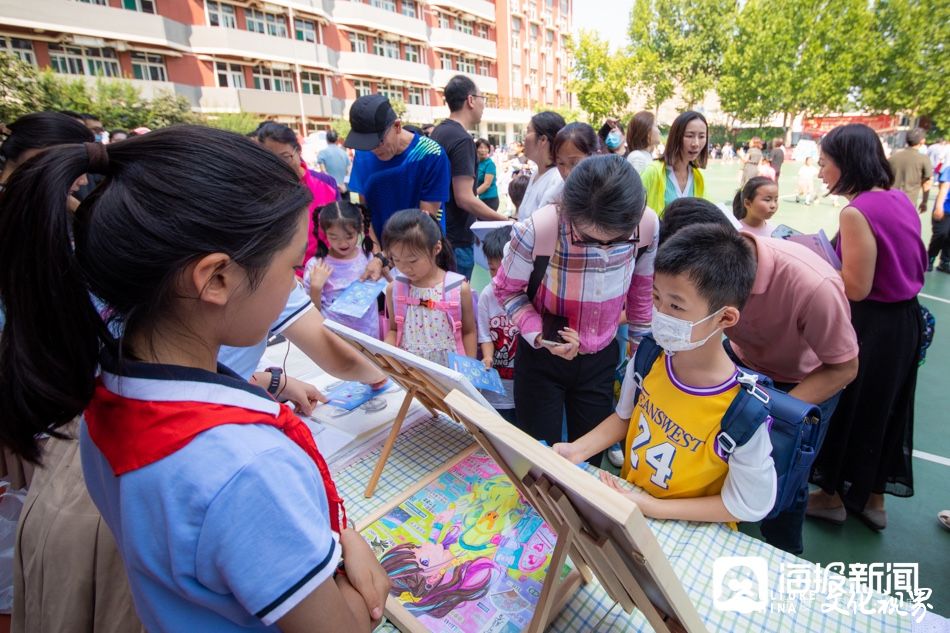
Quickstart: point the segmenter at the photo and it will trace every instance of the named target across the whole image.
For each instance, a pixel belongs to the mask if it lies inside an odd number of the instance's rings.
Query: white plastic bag
[[[3,492],[0,496],[0,613],[11,613],[13,604],[13,590],[14,550],[18,520],[27,495],[27,490],[12,490],[8,482],[0,481],[0,488]]]

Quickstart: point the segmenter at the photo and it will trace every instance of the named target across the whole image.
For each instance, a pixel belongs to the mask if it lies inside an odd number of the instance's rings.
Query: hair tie
[[[91,173],[107,175],[109,166],[109,159],[107,149],[103,143],[91,142],[84,143],[87,152],[89,163],[87,171]]]

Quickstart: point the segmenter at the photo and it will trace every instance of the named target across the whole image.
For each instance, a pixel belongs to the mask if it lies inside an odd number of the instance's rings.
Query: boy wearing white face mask
[[[774,505],[777,482],[767,424],[763,423],[748,442],[735,448],[728,460],[716,441],[723,417],[740,389],[737,368],[722,347],[722,331],[735,325],[755,279],[756,260],[745,240],[731,228],[706,224],[685,228],[659,247],[655,264],[653,336],[666,353],[661,355],[644,378],[637,403],[633,361],[629,362],[617,410],[597,427],[574,442],[555,444],[553,450],[576,464],[622,439],[625,455],[621,476],[645,491],[632,492],[619,488],[609,476],[602,480],[635,501],[644,515],[654,518],[714,522],[758,521],[767,515]]]

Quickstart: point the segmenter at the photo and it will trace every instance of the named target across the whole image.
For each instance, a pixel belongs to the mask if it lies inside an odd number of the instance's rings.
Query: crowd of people
[[[316,443],[296,414],[309,415],[324,396],[278,367],[259,366],[269,337],[280,333],[333,376],[380,387],[387,377],[324,327],[328,318],[442,365],[450,352],[477,358],[500,375],[505,391],[489,398],[501,416],[566,459],[598,465],[617,442],[622,478],[638,487],[635,493],[603,478],[653,519],[758,523],[770,544],[800,554],[805,516],[841,524],[852,514],[877,531],[887,528],[884,495],[911,496],[915,381],[925,334],[918,297],[928,265],[916,200],[903,184],[927,191],[932,173],[917,160],[920,138],[907,135],[915,155],[886,157],[874,131],[857,123],[836,128],[822,140],[816,173],[831,194],[846,198],[834,244],[840,271],[806,247],[771,236],[784,155],[781,141],[751,143],[731,210],[740,227],[707,197],[703,174],[711,153],[704,115],[690,110],[675,118],[663,146],[655,117],[647,111],[596,129],[549,111],[532,116],[522,142],[526,168],[501,189],[489,142],[472,137],[485,109],[485,94],[461,74],[445,85],[448,117],[427,131],[404,125],[385,95],[362,96],[350,108],[349,157],[331,131],[313,169],[302,159],[299,139],[288,126],[266,121],[247,137],[199,126],[176,126],[106,143],[88,117],[47,111],[12,121],[0,150],[0,293],[5,321],[0,339],[0,442],[9,454],[37,464],[17,536],[14,622],[19,631],[264,630],[276,623],[283,632],[369,630],[381,617],[390,582],[367,544],[346,519],[345,507]],[[815,468],[792,489],[793,502],[781,505],[767,408],[744,438],[723,435],[723,420],[754,374],[819,411]],[[388,281],[381,301],[359,317],[333,311],[341,292],[356,281]],[[950,222],[944,214],[950,170],[944,159],[929,262],[948,250]],[[509,196],[515,221],[475,240],[474,221],[508,221],[499,201]],[[492,280],[480,293],[470,286],[477,249],[483,250]],[[637,354],[656,353],[640,372]]]

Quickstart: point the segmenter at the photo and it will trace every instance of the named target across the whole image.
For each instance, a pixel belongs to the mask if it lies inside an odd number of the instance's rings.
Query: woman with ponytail
[[[40,459],[39,434],[56,434],[76,416],[83,414],[79,432],[84,475],[91,497],[114,535],[127,572],[138,615],[149,631],[215,630],[224,631],[267,630],[275,624],[283,631],[368,631],[381,614],[389,583],[367,544],[347,524],[342,500],[306,426],[285,406],[215,362],[221,345],[246,346],[260,341],[286,301],[306,246],[310,195],[291,169],[272,154],[238,135],[202,127],[182,126],[158,131],[110,146],[93,143],[55,147],[17,167],[0,199],[0,297],[8,310],[0,344],[0,442],[30,461]],[[102,184],[71,214],[67,209],[67,193],[77,177],[86,172],[103,175]],[[92,302],[93,295],[110,307],[111,329]],[[346,574],[335,573],[341,560]]]

